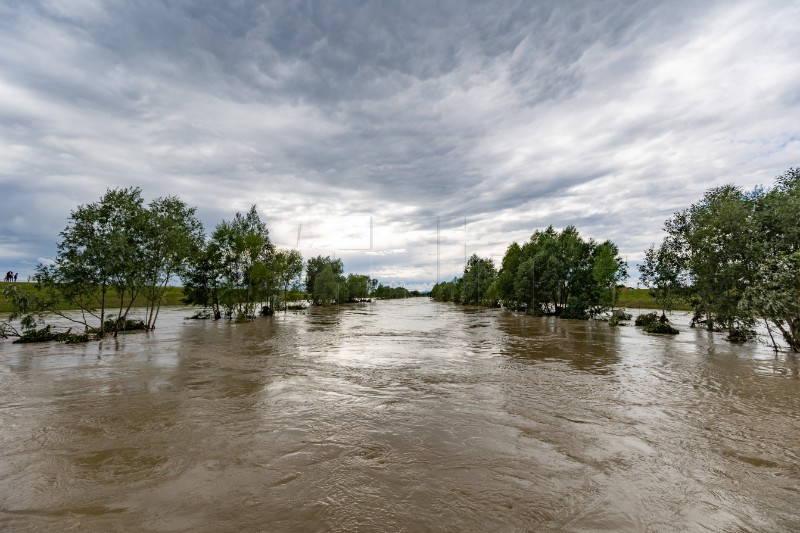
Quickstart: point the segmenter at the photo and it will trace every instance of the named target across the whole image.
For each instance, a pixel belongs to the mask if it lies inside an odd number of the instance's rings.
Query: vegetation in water
[[[98,202],[80,206],[71,213],[68,225],[60,234],[55,261],[50,265],[38,265],[34,274],[37,291],[25,291],[15,286],[4,289],[4,297],[11,302],[12,310],[10,320],[20,319],[23,330],[29,331],[42,324],[46,314],[53,313],[102,337],[111,330],[116,335],[126,323],[127,315],[136,301],[144,301],[146,312],[146,329],[154,329],[160,307],[170,279],[184,271],[202,238],[202,228],[194,214],[194,210],[175,197],[157,198],[145,207],[140,188],[110,189]],[[105,317],[112,308],[120,319],[109,325]],[[80,315],[65,313],[64,309],[80,310]]]
[[[635,321],[635,325],[642,327],[644,332],[656,334],[678,334],[679,330],[671,326],[665,314],[663,312],[660,317],[655,311],[650,313],[644,314],[638,316]]]
[[[88,333],[75,334],[68,330],[65,332],[58,332],[53,330],[51,325],[47,325],[39,329],[33,328],[28,330],[12,342],[17,343],[24,343],[57,342],[63,342],[67,344],[73,344],[87,342],[91,339]]]
[[[389,288],[362,274],[343,275],[343,261],[320,256],[305,262],[297,250],[278,250],[270,239],[268,228],[253,205],[246,214],[236,213],[232,220],[219,223],[207,240],[193,209],[176,197],[157,198],[145,206],[140,188],[108,189],[100,201],[80,206],[71,213],[67,227],[61,232],[54,264],[37,266],[33,284],[15,283],[4,287],[0,304],[9,312],[9,321],[0,323],[0,337],[17,337],[26,343],[32,340],[69,340],[45,325],[46,316],[52,314],[81,327],[86,338],[154,329],[162,303],[177,303],[172,281],[183,280],[181,303],[202,306],[213,319],[225,317],[240,323],[252,320],[257,312],[268,317],[282,306],[285,311],[290,304],[310,297],[316,305],[361,301],[374,297],[386,298],[407,297],[414,293],[402,288]],[[127,316],[134,305],[144,307],[144,320],[134,320]],[[305,284],[300,278],[306,270]]]
[[[740,343],[755,337],[754,324],[763,321],[772,340],[778,334],[793,351],[800,351],[800,169],[792,168],[778,178],[772,188],[746,191],[730,184],[708,190],[701,200],[665,221],[666,237],[648,249],[639,268],[642,283],[649,289],[645,300],[641,291],[620,287],[628,272],[615,244],[582,238],[575,227],[535,231],[528,242],[510,244],[498,269],[492,260],[472,255],[461,277],[434,285],[432,299],[470,305],[499,306],[536,315],[552,315],[568,318],[590,318],[611,310],[610,324],[617,325],[627,318],[613,311],[621,299],[627,305],[662,309],[660,319],[654,312],[636,320],[648,332],[677,333],[666,321],[666,311],[690,306],[694,313],[692,326],[701,324],[710,330],[726,332],[729,340]],[[27,342],[37,339],[68,341],[154,328],[162,305],[174,299],[171,281],[183,280],[184,303],[210,308],[209,316],[247,322],[259,311],[266,316],[308,298],[318,306],[360,301],[370,298],[403,298],[420,294],[401,287],[384,286],[364,274],[345,274],[342,260],[319,256],[305,262],[297,250],[277,250],[255,207],[219,224],[207,240],[194,208],[171,196],[144,204],[140,188],[109,189],[99,201],[81,206],[71,213],[67,227],[61,232],[54,263],[37,266],[33,284],[13,283],[3,289],[1,304],[10,310],[10,321],[0,323],[0,336]],[[81,327],[84,333],[56,332],[44,322],[50,312]],[[144,320],[129,320],[128,313],[134,305],[145,307]],[[11,324],[19,320],[19,331]]]
[[[753,338],[755,323],[762,320],[775,344],[773,332],[778,333],[793,351],[800,352],[800,215],[800,169],[792,168],[777,178],[772,189],[756,188],[747,192],[733,185],[718,186],[706,192],[702,199],[687,209],[674,214],[665,224],[666,236],[661,244],[651,246],[641,267],[642,281],[648,286],[664,310],[669,310],[678,297],[690,302],[694,311],[693,325],[702,324],[709,330],[728,332],[728,339],[738,342]]]
[[[648,324],[643,327],[643,331],[653,334],[678,334],[680,331],[673,327],[669,323],[657,321],[656,322]]]
[[[469,259],[463,277],[435,285],[431,294],[435,300],[477,305],[496,306],[502,305],[507,308],[537,315],[553,315],[565,318],[590,318],[615,307],[618,299],[618,283],[627,277],[626,265],[619,256],[617,246],[610,241],[599,243],[591,239],[583,240],[575,227],[570,226],[559,232],[550,227],[543,231],[536,231],[528,242],[521,245],[513,243],[508,247],[498,272],[491,260],[474,255]]]

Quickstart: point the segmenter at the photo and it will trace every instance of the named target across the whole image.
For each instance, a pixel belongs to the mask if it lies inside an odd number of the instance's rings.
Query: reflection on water
[[[797,359],[759,345],[733,346],[706,331],[686,329],[687,316],[674,316],[683,331],[678,337],[649,336],[632,327],[609,328],[607,324],[520,316],[505,311],[467,308],[417,299],[285,314],[242,325],[208,321],[184,321],[185,310],[168,310],[159,330],[86,345],[0,345],[0,528],[11,530],[52,529],[185,531],[292,530],[349,530],[788,531],[800,529],[800,384]]]

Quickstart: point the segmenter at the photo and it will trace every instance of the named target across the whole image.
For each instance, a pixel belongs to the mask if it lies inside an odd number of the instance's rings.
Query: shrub
[[[742,327],[740,328],[735,328],[731,330],[726,338],[729,341],[733,343],[743,343],[756,337],[756,333],[754,330]]]
[[[85,333],[81,334],[72,334],[69,329],[67,332],[53,332],[51,326],[48,325],[40,329],[33,329],[28,331],[15,340],[14,343],[29,343],[52,342],[63,342],[67,344],[75,344],[89,341],[89,335]]]
[[[130,331],[145,330],[148,328],[142,320],[122,319],[123,318],[117,319],[112,316],[105,321],[104,328],[106,332],[113,331],[117,329],[120,331]]]
[[[678,334],[679,331],[667,323],[656,320],[656,321],[648,324],[643,327],[643,330],[648,333],[657,334]]]
[[[636,318],[635,323],[636,326],[647,326],[651,324],[657,323],[659,319],[657,313],[653,312],[641,315]]]
[[[626,313],[621,309],[615,309],[614,311],[613,309],[611,316],[619,321],[625,321],[630,320],[632,319],[632,315],[628,313]]]

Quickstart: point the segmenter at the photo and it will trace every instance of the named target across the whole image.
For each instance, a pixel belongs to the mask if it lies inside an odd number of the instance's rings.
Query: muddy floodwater
[[[240,326],[222,321],[186,321],[187,309],[163,310],[157,331],[75,346],[0,344],[0,531],[186,531],[800,531],[800,366],[797,358],[756,344],[734,347],[717,334],[687,329],[685,315],[674,316],[681,333],[676,337],[650,336],[631,326],[612,329],[605,323],[524,317],[500,310],[474,309],[413,299],[283,314]]]

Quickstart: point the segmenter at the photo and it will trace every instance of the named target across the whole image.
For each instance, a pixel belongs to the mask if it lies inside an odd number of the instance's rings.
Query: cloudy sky
[[[519,2],[341,1],[293,2],[0,0],[0,268],[17,270],[24,278],[38,262],[53,258],[58,237],[74,207],[97,200],[108,187],[140,186],[147,200],[174,193],[196,208],[207,229],[256,203],[279,245],[299,248],[305,257],[322,254],[344,258],[347,271],[370,272],[383,282],[425,288],[437,280],[437,222],[439,230],[439,278],[449,279],[463,268],[465,250],[499,260],[509,242],[527,240],[535,229],[574,224],[584,236],[615,241],[633,267],[649,244],[660,239],[664,218],[696,201],[707,188],[725,183],[769,186],[775,176],[800,163],[800,4],[788,0]]]

